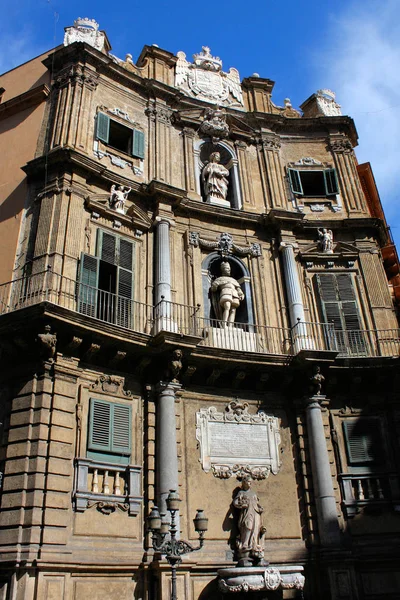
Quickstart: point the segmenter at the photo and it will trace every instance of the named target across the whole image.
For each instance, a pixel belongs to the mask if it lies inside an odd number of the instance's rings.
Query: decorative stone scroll
[[[217,144],[219,140],[228,137],[229,133],[229,127],[226,121],[226,115],[225,111],[219,108],[213,109],[207,107],[204,119],[200,127],[200,131],[204,134],[210,136],[212,139],[213,144]]]
[[[279,453],[280,437],[278,419],[261,412],[253,414],[248,413],[248,402],[231,401],[227,406],[224,412],[218,412],[217,408],[213,407],[202,409],[196,414],[196,438],[199,442],[201,455],[199,459],[205,472],[211,471],[215,477],[225,479],[235,476],[239,478],[247,475],[256,480],[261,480],[267,478],[270,472],[277,474],[280,468],[280,460]]]
[[[321,166],[324,164],[323,163],[312,157],[303,157],[293,164],[293,166]]]
[[[253,243],[247,247],[239,246],[234,242],[231,234],[225,232],[220,234],[216,241],[211,241],[200,238],[199,232],[189,232],[189,243],[195,247],[199,247],[211,250],[217,250],[223,258],[232,254],[236,254],[240,256],[246,256],[257,257],[261,256],[261,248],[259,243]]]
[[[281,565],[278,567],[271,566],[265,567],[239,567],[220,569],[218,572],[218,584],[219,590],[223,593],[235,593],[284,590],[301,590],[304,588],[305,578],[303,574],[304,568],[299,565]]]
[[[131,397],[131,391],[123,388],[125,382],[123,378],[118,377],[109,375],[101,375],[95,382],[90,385],[90,390],[95,392],[98,391],[103,392],[108,394],[117,395],[123,397]]]

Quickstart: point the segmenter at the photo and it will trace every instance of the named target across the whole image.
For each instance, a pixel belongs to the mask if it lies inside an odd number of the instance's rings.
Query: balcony
[[[339,474],[339,480],[341,485],[343,502],[344,507],[347,517],[352,518],[363,509],[376,510],[392,505],[396,511],[400,510],[400,493],[399,478],[397,474],[383,473]]]
[[[335,330],[332,324],[325,323],[299,322],[294,328],[273,327],[244,323],[235,323],[229,326],[221,321],[200,317],[200,304],[196,307],[162,300],[155,307],[84,284],[49,271],[30,276],[18,279],[0,286],[0,315],[11,313],[30,306],[45,302],[58,306],[95,320],[149,336],[154,336],[161,332],[168,332],[197,338],[199,347],[204,347],[277,356],[295,356],[301,351],[333,351],[340,357],[362,358],[369,357],[398,357],[400,352],[400,329],[376,330]]]
[[[74,504],[76,512],[83,512],[89,508],[95,507],[104,514],[110,514],[118,509],[131,515],[139,514],[142,499],[140,492],[141,467],[132,465],[126,466],[84,458],[77,458],[75,462],[75,477]]]

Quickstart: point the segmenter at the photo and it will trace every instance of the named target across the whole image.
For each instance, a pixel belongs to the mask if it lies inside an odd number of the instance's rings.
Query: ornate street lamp
[[[195,517],[193,520],[196,532],[199,534],[199,547],[194,547],[188,542],[184,540],[176,539],[177,528],[176,525],[176,514],[179,513],[179,504],[181,501],[176,490],[171,490],[166,500],[167,505],[167,509],[171,516],[170,524],[165,515],[160,515],[157,506],[153,507],[147,519],[147,524],[148,528],[152,533],[152,546],[155,551],[164,554],[171,567],[172,575],[171,579],[172,585],[171,600],[177,600],[176,575],[177,567],[182,561],[182,555],[200,550],[204,544],[204,535],[208,527],[208,521],[202,509],[198,509]],[[168,540],[165,538],[169,534]]]

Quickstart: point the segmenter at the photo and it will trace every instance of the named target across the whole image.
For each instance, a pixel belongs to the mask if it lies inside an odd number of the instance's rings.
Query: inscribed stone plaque
[[[211,469],[215,477],[226,478],[236,475],[250,474],[254,479],[265,479],[271,470],[275,475],[279,470],[280,465],[279,454],[280,437],[279,432],[278,419],[261,412],[254,414],[247,413],[248,404],[235,401],[229,403],[224,412],[218,412],[215,406],[200,410],[196,416],[196,437],[200,444],[201,460],[203,469],[208,473]]]

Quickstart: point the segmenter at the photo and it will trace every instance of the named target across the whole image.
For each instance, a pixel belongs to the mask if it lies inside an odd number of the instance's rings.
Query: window
[[[288,171],[291,189],[294,194],[306,197],[317,197],[334,196],[339,194],[338,182],[335,169],[315,170],[300,170],[289,168]]]
[[[88,448],[87,457],[102,461],[107,461],[122,464],[129,464],[131,452],[131,406],[109,402],[92,398],[90,402],[89,432],[88,439]]]
[[[375,466],[384,463],[383,438],[380,418],[372,418],[362,417],[355,420],[348,420],[343,423],[344,434],[345,438],[348,463],[351,467],[368,466]]]
[[[144,133],[138,130],[126,126],[112,119],[103,113],[97,113],[96,138],[115,149],[138,158],[144,159],[145,142]]]
[[[78,309],[81,313],[131,329],[133,325],[133,274],[134,244],[125,238],[98,229],[96,257],[82,253],[81,258],[78,297]]]
[[[365,354],[367,341],[364,335],[362,328],[357,299],[353,283],[352,275],[348,273],[340,274],[316,274],[315,279],[318,293],[321,303],[323,321],[332,326],[326,332],[328,347],[333,350],[339,350],[339,354]]]
[[[347,466],[339,476],[342,492],[345,513],[348,518],[353,518],[362,509],[367,507],[373,510],[386,508],[398,504],[398,478],[391,473],[392,465],[386,442],[388,434],[386,429],[384,434],[382,418],[376,417],[367,417],[361,416],[357,418],[351,418],[343,420],[343,431]]]

